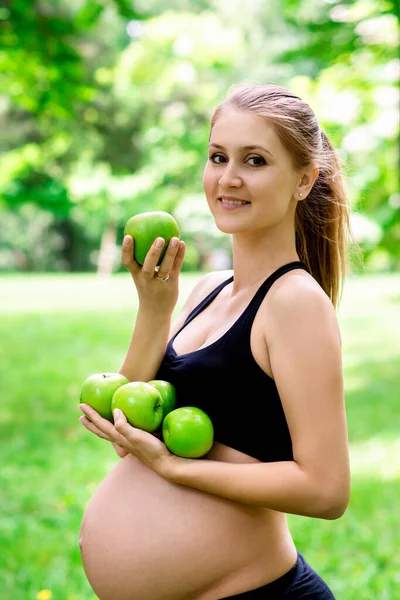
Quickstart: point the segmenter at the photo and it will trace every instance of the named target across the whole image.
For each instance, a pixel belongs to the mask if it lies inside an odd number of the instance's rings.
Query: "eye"
[[[254,167],[262,166],[267,164],[264,158],[263,158],[259,156],[253,156],[248,159],[250,166],[256,166]],[[252,163],[249,161],[253,161],[253,163]]]
[[[209,160],[215,164],[221,164],[226,161],[226,159],[222,154],[218,153],[213,153],[209,158]]]

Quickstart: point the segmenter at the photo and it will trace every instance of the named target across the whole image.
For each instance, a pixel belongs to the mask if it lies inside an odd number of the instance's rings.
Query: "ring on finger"
[[[156,274],[157,279],[161,280],[159,281],[163,281],[163,282],[168,280],[169,278],[169,274],[165,277],[163,277],[158,274]]]

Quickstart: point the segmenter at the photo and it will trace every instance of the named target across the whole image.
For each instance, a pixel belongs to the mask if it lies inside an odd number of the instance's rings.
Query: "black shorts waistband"
[[[251,593],[251,597],[255,600],[262,595],[262,598],[273,598],[284,593],[298,577],[300,577],[304,569],[305,561],[302,555],[297,550],[297,559],[293,566],[285,573],[277,579],[260,587],[232,596],[226,597],[221,600],[238,600],[247,598]]]

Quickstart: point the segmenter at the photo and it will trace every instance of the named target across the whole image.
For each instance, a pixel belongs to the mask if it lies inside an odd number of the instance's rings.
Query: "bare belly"
[[[296,552],[287,528],[285,515],[262,508],[256,508],[233,502],[184,486],[173,484],[161,478],[129,454],[113,468],[100,485],[88,504],[81,526],[81,553],[84,569],[89,582],[100,600],[215,600],[261,586],[285,573],[294,564]]]

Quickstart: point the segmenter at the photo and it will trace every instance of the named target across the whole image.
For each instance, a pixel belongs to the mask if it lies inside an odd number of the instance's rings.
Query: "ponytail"
[[[338,157],[332,145],[325,132],[321,131],[322,145],[319,174],[310,192],[305,200],[298,202],[295,220],[296,242],[296,248],[300,258],[306,265],[311,273],[330,298],[336,308],[340,301],[347,269],[350,232],[349,211]]]

